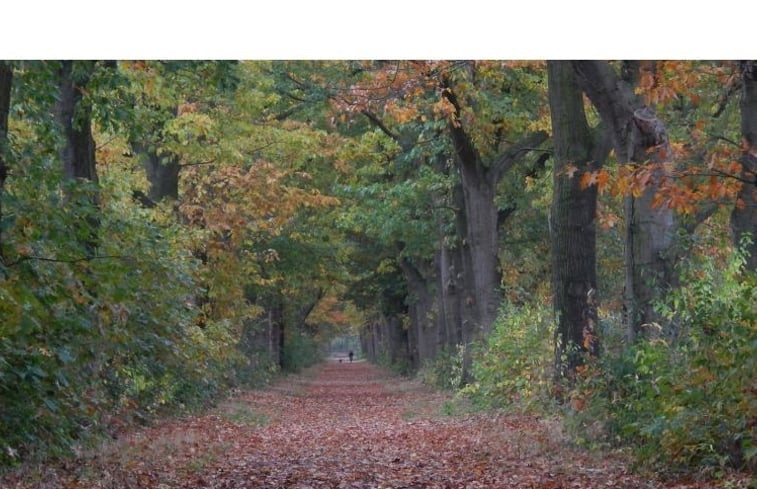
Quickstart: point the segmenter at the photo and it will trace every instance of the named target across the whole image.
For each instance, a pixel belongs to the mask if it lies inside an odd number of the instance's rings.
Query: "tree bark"
[[[148,196],[152,202],[157,203],[164,199],[177,200],[178,196],[179,175],[181,167],[179,157],[172,153],[166,153],[159,155],[155,146],[159,146],[161,142],[161,134],[162,124],[151,125],[147,138],[152,142],[147,144],[143,141],[131,141],[131,145],[135,153],[139,155],[149,183]],[[170,113],[178,115],[178,110],[174,108]]]
[[[447,123],[455,152],[455,160],[462,184],[462,212],[465,223],[465,232],[462,236],[463,242],[465,288],[466,292],[465,305],[471,308],[473,324],[469,325],[471,340],[490,332],[500,304],[500,273],[497,253],[498,247],[498,211],[494,200],[498,183],[504,175],[524,155],[547,139],[547,133],[539,132],[528,135],[489,162],[484,161],[460,122],[461,109],[457,97],[445,79],[443,83],[443,95],[456,109],[457,121]]]
[[[385,289],[382,293],[381,301],[382,309],[381,313],[383,332],[382,337],[385,338],[385,343],[388,349],[388,359],[391,365],[397,366],[401,369],[413,368],[414,365],[410,339],[410,333],[409,329],[403,327],[402,317],[407,314],[407,306],[404,302],[404,297],[397,294],[390,290]]]
[[[558,323],[555,333],[555,379],[572,378],[576,368],[583,363],[585,354],[597,356],[599,347],[596,329],[597,320],[596,267],[596,241],[595,224],[597,193],[596,185],[581,189],[579,176],[584,172],[597,170],[598,164],[594,157],[594,139],[587,123],[584,110],[582,93],[576,82],[572,66],[569,61],[549,61],[548,68],[549,104],[551,113],[554,144],[554,186],[551,216],[551,231],[553,270],[553,301]],[[569,164],[577,168],[575,175],[569,175],[567,170]]]
[[[95,63],[88,61],[80,62],[83,74],[75,74],[75,61],[62,61],[58,76],[58,99],[54,109],[55,116],[62,128],[65,142],[60,151],[64,176],[67,180],[77,182],[82,181],[98,183],[95,156],[95,144],[91,128],[91,108],[82,103],[83,97],[83,90],[87,83]],[[84,210],[85,218],[79,223],[82,227],[81,235],[88,236],[81,243],[90,255],[94,254],[97,243],[97,230],[99,226],[98,205],[99,200],[97,191],[85,191],[91,207]]]
[[[142,161],[149,184],[148,196],[150,200],[157,203],[165,199],[178,200],[178,189],[180,166],[178,158],[174,155],[170,155],[163,157],[159,156],[153,151],[143,151]]]
[[[285,349],[286,344],[285,333],[284,306],[282,299],[276,296],[269,312],[269,316],[273,333],[274,349],[279,367],[282,369],[286,368]]]
[[[738,196],[738,201],[731,214],[731,227],[735,246],[739,246],[744,236],[751,235],[752,242],[746,249],[746,267],[753,271],[757,271],[757,61],[745,61],[740,63],[741,73],[741,126],[743,150],[740,160],[743,168],[740,177],[744,182]]]
[[[61,155],[65,177],[69,179],[81,179],[97,183],[98,181],[95,162],[95,145],[91,129],[91,109],[82,103],[82,91],[88,80],[89,74],[77,77],[74,72],[74,61],[61,61],[61,68],[59,72],[59,97],[55,110],[58,121],[62,126],[65,138],[65,144],[61,151]],[[82,62],[87,64],[87,68],[91,70],[92,62]]]
[[[10,107],[11,90],[13,74],[12,68],[6,61],[0,61],[0,258],[4,258],[3,248],[2,225],[2,199],[4,190],[4,186],[9,170],[7,162],[8,146],[7,134],[8,130],[8,119]]]
[[[654,308],[654,302],[667,290],[676,286],[677,282],[673,266],[681,258],[679,249],[676,245],[676,236],[681,224],[671,209],[662,206],[654,208],[652,202],[661,180],[665,175],[661,168],[653,173],[648,186],[640,197],[628,196],[624,198],[625,237],[624,266],[625,270],[624,319],[628,339],[631,343],[642,333],[644,325],[661,321]],[[620,78],[607,61],[574,61],[573,65],[578,83],[598,110],[603,121],[611,134],[618,161],[623,164],[628,163],[642,164],[653,158],[664,158],[670,154],[666,126],[657,117],[652,109],[648,107],[636,96],[629,80]],[[627,78],[635,78],[636,63],[626,63]]]
[[[399,262],[407,283],[409,295],[408,302],[408,312],[411,324],[410,345],[411,351],[414,352],[413,359],[413,367],[420,367],[424,361],[432,359],[438,353],[437,349],[439,330],[439,315],[437,315],[435,298],[431,291],[434,278],[429,279],[418,267],[407,258],[402,258]]]

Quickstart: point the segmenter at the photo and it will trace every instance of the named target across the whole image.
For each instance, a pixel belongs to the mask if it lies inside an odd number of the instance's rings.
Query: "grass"
[[[219,406],[218,411],[221,416],[231,422],[237,425],[258,427],[267,425],[270,421],[269,417],[263,414],[256,412],[248,403],[241,401],[230,401]]]

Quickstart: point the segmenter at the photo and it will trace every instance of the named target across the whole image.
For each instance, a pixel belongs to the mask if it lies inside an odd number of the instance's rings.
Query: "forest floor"
[[[714,486],[702,481],[663,482],[633,474],[622,456],[591,452],[572,446],[561,432],[558,421],[485,412],[476,413],[448,394],[431,391],[416,382],[394,378],[366,362],[330,362],[297,376],[290,376],[268,389],[239,393],[206,414],[168,421],[123,436],[90,453],[83,453],[74,461],[34,471],[27,470],[0,481],[0,486],[12,488],[300,488],[604,488],[701,488]]]

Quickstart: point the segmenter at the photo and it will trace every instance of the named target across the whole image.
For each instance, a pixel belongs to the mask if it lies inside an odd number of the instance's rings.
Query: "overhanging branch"
[[[377,127],[384,133],[395,141],[402,146],[401,144],[399,135],[389,129],[377,115],[370,111],[365,109],[360,112],[367,117],[371,123]]]
[[[534,150],[549,152],[549,150],[544,150],[537,148],[549,137],[547,133],[543,131],[533,132],[528,134],[518,142],[512,145],[503,153],[494,160],[490,167],[495,182],[498,182],[502,177],[524,154]]]
[[[37,261],[57,263],[67,263],[71,264],[102,259],[110,259],[133,260],[133,256],[123,255],[102,255],[86,256],[77,258],[65,259],[29,255],[25,255],[12,262],[6,263],[5,266],[10,267],[15,266],[26,261]]]
[[[455,112],[455,121],[449,121],[447,125],[451,135],[456,154],[461,165],[470,170],[481,170],[480,159],[471,139],[463,127],[460,121],[461,109],[459,102],[449,83],[448,79],[445,76],[442,81],[442,96],[453,105]]]

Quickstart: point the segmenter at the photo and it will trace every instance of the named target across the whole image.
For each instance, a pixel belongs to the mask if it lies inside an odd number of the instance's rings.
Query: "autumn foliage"
[[[751,61],[408,61],[75,61],[0,61],[0,465],[12,487],[30,487],[23,474],[41,463],[59,487],[229,487],[241,484],[283,487],[648,487],[619,457],[601,460],[569,443],[608,449],[630,447],[639,468],[707,478],[754,469],[757,456],[755,385],[755,171],[757,159],[757,69]],[[366,363],[331,362],[258,391],[282,373],[298,372],[320,362],[331,344],[349,345],[360,357],[460,395],[436,394]]]

